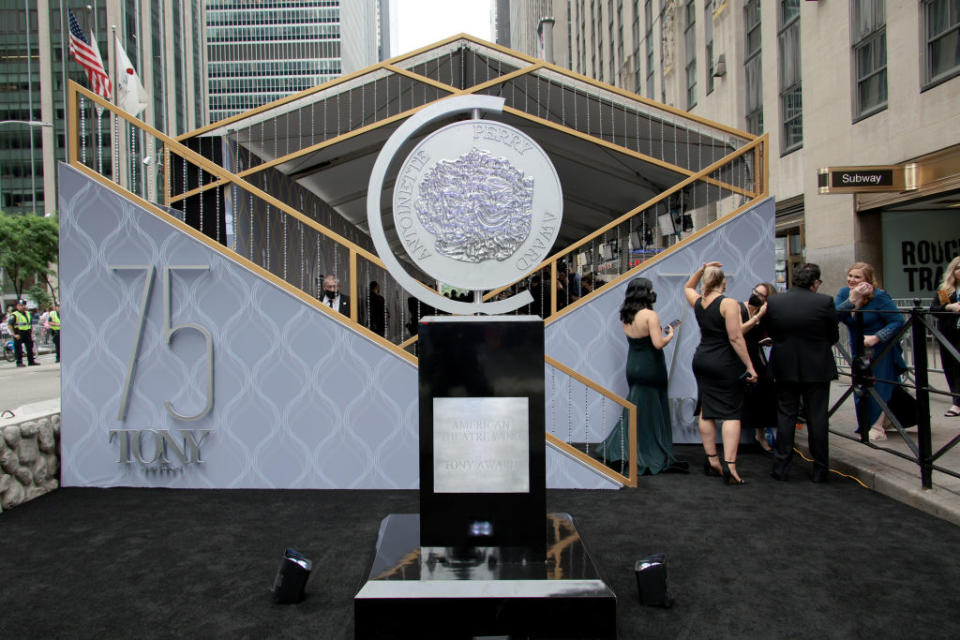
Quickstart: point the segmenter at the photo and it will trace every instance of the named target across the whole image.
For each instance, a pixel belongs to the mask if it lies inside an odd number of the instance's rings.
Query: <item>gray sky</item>
[[[391,43],[391,57],[414,50],[459,33],[466,33],[492,42],[491,25],[492,0],[391,0],[391,21],[395,24],[395,36]]]

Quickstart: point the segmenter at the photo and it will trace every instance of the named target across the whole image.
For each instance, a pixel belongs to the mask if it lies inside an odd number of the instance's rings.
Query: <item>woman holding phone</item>
[[[652,309],[657,297],[650,279],[640,277],[630,280],[620,312],[621,326],[628,343],[626,375],[629,386],[628,398],[637,408],[637,431],[638,475],[655,474],[664,471],[687,472],[687,463],[675,459],[673,452],[672,431],[667,394],[668,378],[663,349],[674,337],[674,325],[669,325],[662,330],[658,314]],[[617,424],[595,453],[596,457],[614,468],[623,467],[627,461],[628,415],[626,409]]]
[[[740,305],[735,299],[724,297],[726,279],[719,262],[710,262],[703,265],[691,275],[684,287],[685,298],[693,308],[701,333],[701,339],[692,362],[701,402],[699,428],[706,456],[704,474],[722,476],[726,484],[744,484],[735,467],[739,442],[745,383],[756,383],[758,378],[748,353],[742,330]],[[721,434],[724,447],[724,458],[721,466],[716,443],[716,424],[722,422]],[[702,294],[696,290],[702,283]]]

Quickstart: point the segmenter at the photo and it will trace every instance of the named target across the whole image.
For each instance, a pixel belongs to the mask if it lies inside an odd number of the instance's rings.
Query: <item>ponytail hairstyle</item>
[[[638,277],[630,281],[625,294],[625,298],[620,310],[620,317],[623,324],[632,324],[636,314],[639,310],[646,309],[652,309],[657,297],[656,293],[653,290],[653,282],[646,278]]]
[[[702,278],[702,295],[706,296],[714,291],[721,289],[725,280],[725,273],[719,268],[710,266],[705,269]]]

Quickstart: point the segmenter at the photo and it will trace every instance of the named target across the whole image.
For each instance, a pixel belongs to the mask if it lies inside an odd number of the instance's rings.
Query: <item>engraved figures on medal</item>
[[[453,287],[474,290],[489,290],[508,284],[524,276],[547,256],[558,234],[562,212],[562,195],[555,169],[543,150],[529,137],[512,127],[498,122],[476,119],[450,124],[429,135],[414,148],[400,168],[393,198],[393,215],[398,235],[409,256],[425,273]]]

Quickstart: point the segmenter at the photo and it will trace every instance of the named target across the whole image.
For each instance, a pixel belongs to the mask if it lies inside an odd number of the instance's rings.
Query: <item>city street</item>
[[[15,362],[0,361],[0,411],[11,410],[16,414],[19,408],[25,405],[52,400],[59,401],[60,393],[60,364],[54,362],[54,353],[45,353],[42,348],[36,361],[42,366],[17,368]]]

